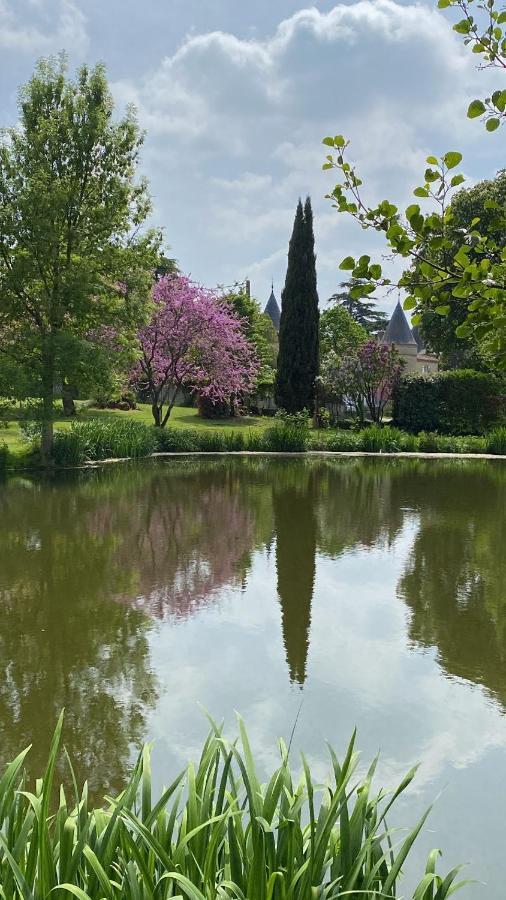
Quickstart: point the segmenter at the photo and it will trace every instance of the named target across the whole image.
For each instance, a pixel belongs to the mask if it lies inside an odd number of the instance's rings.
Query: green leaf
[[[499,119],[494,117],[494,118],[487,119],[486,126],[487,131],[492,132],[496,130],[499,126],[500,125],[500,121]]]
[[[426,158],[426,162],[430,165],[436,165],[436,167],[439,163],[438,159],[434,156],[429,156]]]
[[[492,102],[497,109],[501,112],[504,112],[506,108],[506,90],[496,90],[492,95]]]
[[[462,153],[455,151],[450,151],[443,156],[443,160],[448,169],[451,169],[460,164],[462,160]]]
[[[370,277],[376,280],[380,279],[382,274],[382,268],[380,264],[372,264],[369,268],[369,273]]]
[[[446,316],[450,311],[450,305],[446,304],[445,305],[441,305],[436,307],[435,310],[436,313],[441,316]]]
[[[334,138],[332,137],[325,137],[322,142],[324,145],[334,147]]]
[[[352,256],[347,256],[341,263],[339,267],[342,270],[351,270],[355,268],[355,261]]]
[[[438,0],[438,4],[437,5],[439,9],[441,9],[448,8],[451,4],[451,0]]]
[[[450,183],[451,187],[455,187],[461,184],[465,181],[465,177],[461,174],[460,174],[453,176]]]
[[[421,324],[422,318],[420,314],[416,314],[411,317],[411,323],[413,326]]]
[[[415,297],[413,296],[408,296],[405,300],[403,304],[403,306],[404,310],[408,311],[414,308],[415,308],[417,302]]]
[[[497,19],[497,23],[500,25],[504,23],[506,23],[506,11],[504,11],[500,13]]]
[[[429,197],[429,190],[423,187],[417,187],[413,192],[414,196],[421,197],[425,197],[423,198]]]
[[[453,26],[453,30],[460,34],[469,34],[471,28],[471,24],[468,19],[463,19],[457,23]]]
[[[486,110],[484,103],[480,100],[475,99],[469,105],[467,114],[468,118],[475,118],[482,115]]]
[[[344,147],[346,142],[344,137],[341,135],[336,135],[334,138],[334,145],[337,147]]]

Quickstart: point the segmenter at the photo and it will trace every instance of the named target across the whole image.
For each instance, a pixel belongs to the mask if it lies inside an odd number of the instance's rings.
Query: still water
[[[80,780],[88,778],[95,797],[120,789],[140,742],[153,739],[155,779],[161,788],[198,748],[207,728],[199,703],[233,732],[235,709],[245,717],[263,775],[276,763],[276,738],[289,737],[296,720],[294,751],[304,749],[318,778],[327,772],[325,740],[342,752],[355,724],[365,763],[380,749],[379,782],[389,786],[420,760],[417,782],[397,811],[398,825],[411,824],[435,800],[429,827],[420,839],[411,865],[418,869],[431,846],[444,848],[443,868],[468,861],[469,875],[481,880],[461,896],[492,900],[504,896],[506,815],[506,466],[500,462],[235,459],[173,461],[106,468],[49,481],[16,477],[0,485],[0,763],[31,742],[30,773],[40,775],[59,709],[66,708],[65,741]]]

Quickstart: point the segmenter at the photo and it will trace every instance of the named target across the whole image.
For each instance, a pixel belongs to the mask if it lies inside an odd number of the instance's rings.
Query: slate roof
[[[414,345],[416,342],[407,320],[406,316],[399,301],[398,301],[387,327],[383,335],[382,340],[384,344]]]
[[[265,308],[264,313],[268,315],[271,319],[277,332],[279,332],[281,312],[272,288],[271,294]]]

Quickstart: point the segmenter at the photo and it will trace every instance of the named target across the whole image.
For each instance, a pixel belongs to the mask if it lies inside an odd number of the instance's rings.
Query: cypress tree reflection
[[[283,636],[288,667],[291,681],[302,686],[305,682],[311,620],[311,607],[314,589],[316,564],[317,526],[315,505],[316,497],[316,471],[309,467],[302,469],[300,465],[288,463],[284,466],[277,467],[273,491],[273,501],[276,536],[276,560],[278,597],[281,607]]]

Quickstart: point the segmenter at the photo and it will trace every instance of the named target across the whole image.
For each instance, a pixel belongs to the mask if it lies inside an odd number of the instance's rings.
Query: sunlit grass
[[[60,787],[57,808],[53,810],[54,778],[62,725],[61,717],[53,741],[46,773],[30,793],[21,773],[27,750],[8,766],[0,782],[0,896],[7,898],[61,898],[71,895],[84,900],[143,900],[174,897],[207,900],[234,898],[238,900],[333,900],[346,897],[376,899],[397,896],[403,866],[426,819],[427,813],[407,835],[389,829],[387,822],[396,801],[414,779],[413,769],[391,795],[373,788],[375,760],[364,778],[356,778],[357,757],[353,738],[341,763],[331,749],[329,759],[330,775],[326,784],[317,786],[303,757],[300,778],[293,774],[286,745],[280,741],[280,765],[266,784],[260,784],[244,724],[239,718],[239,739],[232,744],[224,739],[221,729],[213,725],[197,764],[190,763],[156,801],[152,794],[150,751],[146,746],[122,795],[106,799],[103,808],[90,808],[86,785],[80,791],[74,781],[72,796]],[[457,868],[444,878],[436,874],[437,851],[432,851],[413,897],[417,900],[444,900],[456,889]]]

